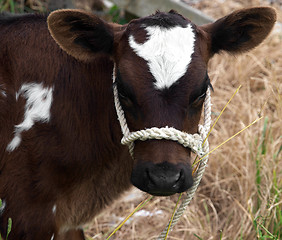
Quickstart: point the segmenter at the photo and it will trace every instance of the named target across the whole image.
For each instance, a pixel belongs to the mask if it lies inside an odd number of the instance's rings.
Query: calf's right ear
[[[58,10],[51,13],[48,17],[48,27],[51,34],[54,39],[63,50],[74,57],[79,60],[86,61],[90,61],[98,55],[111,55],[113,50],[114,34],[112,26],[96,16],[86,12],[79,10]]]
[[[210,56],[221,51],[226,51],[233,54],[244,52],[249,50],[255,47],[263,41],[267,36],[270,32],[273,27],[276,20],[276,13],[274,9],[269,7],[258,7],[254,8],[251,8],[239,10],[232,13],[220,19],[213,23],[201,26],[200,27],[203,31],[207,33],[209,41]]]

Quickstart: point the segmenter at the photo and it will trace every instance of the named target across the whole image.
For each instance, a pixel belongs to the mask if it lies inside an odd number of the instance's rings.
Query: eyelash
[[[124,104],[124,107],[128,108],[133,106],[133,103],[131,99],[123,94],[119,92],[118,94],[121,102]]]
[[[198,99],[202,99],[205,98],[206,94],[206,90],[203,94],[198,97]]]
[[[196,98],[192,104],[195,105],[197,105],[199,101],[200,101],[206,97],[206,92],[208,88],[212,88],[211,89],[213,92],[213,87],[210,82],[209,82],[207,88],[204,92],[204,93],[200,95],[200,96]],[[208,82],[209,80],[209,78],[207,74]]]
[[[127,97],[123,94],[120,92],[118,94],[121,99],[127,100],[129,98]]]

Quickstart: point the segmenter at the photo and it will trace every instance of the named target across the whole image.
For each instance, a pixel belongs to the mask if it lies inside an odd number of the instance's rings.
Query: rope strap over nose
[[[179,142],[179,143],[185,147],[189,147],[194,152],[202,156],[205,154],[202,147],[203,143],[202,137],[198,134],[193,134],[193,135],[183,132],[171,127],[166,127],[160,128],[155,127],[147,129],[138,131],[130,133],[128,136],[124,136],[120,142],[124,145],[129,145],[132,143],[137,140],[146,141],[144,140],[159,139],[163,139],[175,141]]]

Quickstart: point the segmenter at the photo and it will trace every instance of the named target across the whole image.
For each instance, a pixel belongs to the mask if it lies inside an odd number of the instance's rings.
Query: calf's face
[[[246,51],[258,45],[269,33],[276,19],[275,11],[271,8],[252,8],[235,12],[213,23],[202,26],[197,26],[174,11],[167,13],[158,12],[151,16],[135,20],[124,26],[107,23],[97,17],[81,11],[71,10],[60,10],[52,13],[48,19],[49,30],[56,41],[67,53],[82,61],[90,61],[98,56],[106,55],[112,58],[116,66],[116,82],[120,101],[131,132],[153,127],[172,127],[188,133],[196,133],[207,89],[211,86],[207,71],[208,60],[215,54],[223,50],[233,54]],[[176,142],[165,140],[149,140],[142,142],[136,140],[134,151],[134,166],[131,177],[132,184],[144,191],[154,195],[169,195],[185,191],[193,184],[190,162],[190,149],[184,147]]]
[[[196,133],[200,117],[203,102],[205,98],[205,94],[210,84],[205,61],[201,55],[200,48],[200,43],[197,38],[197,29],[191,22],[176,13],[171,11],[170,13],[158,13],[149,17],[132,21],[127,27],[120,40],[116,56],[116,82],[122,107],[123,107],[130,130],[134,131],[154,127],[172,127],[190,133]],[[165,140],[149,140],[147,141],[136,141],[134,150],[135,166],[133,170],[131,180],[133,184],[142,190],[155,195],[169,195],[186,190],[193,184],[190,165],[190,150],[176,142]]]

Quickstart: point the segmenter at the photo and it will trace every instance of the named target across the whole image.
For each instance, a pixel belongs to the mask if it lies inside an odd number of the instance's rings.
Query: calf
[[[211,85],[207,72],[208,61],[214,54],[224,51],[234,54],[244,52],[258,45],[270,32],[276,19],[275,10],[265,7],[258,7],[237,11],[210,24],[199,27],[173,10],[168,13],[159,12],[150,16],[134,20],[125,25],[107,23],[92,14],[77,10],[61,10],[51,13],[48,18],[35,14],[16,16],[1,16],[0,22],[0,197],[3,202],[0,212],[0,234],[5,237],[8,218],[12,218],[13,224],[9,240],[31,239],[84,239],[82,225],[86,223],[133,184],[142,190],[155,195],[169,195],[187,190],[193,184],[190,165],[190,150],[173,141],[159,140],[135,141],[134,161],[129,154],[127,148],[120,143],[122,136],[114,105],[112,78],[114,66],[119,97],[130,131],[135,131],[147,128],[169,126],[188,133],[196,133],[206,92]]]

